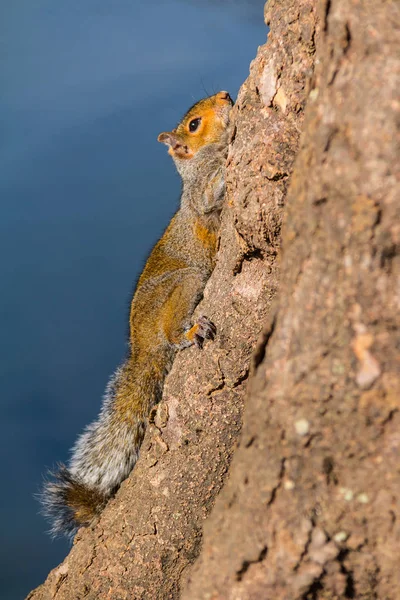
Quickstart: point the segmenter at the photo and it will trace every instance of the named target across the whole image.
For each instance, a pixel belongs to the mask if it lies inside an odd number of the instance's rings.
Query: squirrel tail
[[[42,505],[42,513],[52,524],[50,532],[52,536],[65,535],[72,538],[81,526],[86,525],[101,512],[109,497],[97,489],[89,487],[79,476],[74,476],[64,464],[59,464],[57,470],[49,473],[52,479],[45,482],[39,498]]]
[[[87,427],[78,439],[72,451],[72,456],[68,466],[60,464],[45,483],[39,495],[39,500],[42,506],[42,512],[51,524],[50,532],[54,537],[61,535],[74,536],[80,526],[86,525],[101,512],[109,499],[113,496],[123,480],[128,476],[138,458],[139,448],[144,435],[145,423],[136,412],[132,419],[132,404],[140,394],[131,379],[128,365],[123,365],[112,377],[107,387],[99,417]],[[117,395],[125,401],[119,406],[116,402]]]

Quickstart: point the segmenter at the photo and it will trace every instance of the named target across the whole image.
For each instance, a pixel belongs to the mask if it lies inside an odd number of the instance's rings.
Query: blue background
[[[189,107],[200,98],[223,89],[235,97],[260,44],[265,42],[267,30],[263,22],[263,0],[218,2],[107,0],[16,0],[0,3],[0,188],[1,208],[0,237],[1,284],[0,305],[1,355],[0,359],[1,527],[1,599],[22,599],[67,553],[70,545],[64,540],[53,541],[45,533],[48,525],[38,513],[39,507],[34,498],[46,469],[58,461],[67,461],[71,447],[82,428],[96,417],[107,380],[124,356],[127,348],[127,317],[132,286],[150,250],[178,205],[180,181],[165,147],[155,141],[159,132],[172,129]]]

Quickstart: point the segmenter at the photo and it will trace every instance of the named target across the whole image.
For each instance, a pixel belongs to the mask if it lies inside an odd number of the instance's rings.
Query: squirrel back
[[[104,507],[133,468],[137,460],[150,410],[161,398],[164,380],[171,367],[177,350],[194,344],[201,348],[205,339],[213,339],[216,332],[215,326],[206,317],[202,317],[195,323],[190,322],[193,312],[201,297],[206,283],[214,267],[217,248],[220,216],[224,195],[224,175],[228,141],[229,115],[232,103],[228,92],[220,92],[195,104],[174,130],[160,134],[158,140],[166,144],[182,178],[183,186],[180,207],[151,253],[139,278],[131,304],[130,317],[130,350],[127,359],[116,371],[108,384],[99,416],[80,436],[72,450],[72,457],[67,467],[61,464],[46,482],[40,495],[44,513],[51,522],[53,535],[64,534],[72,536],[80,526],[88,524]]]

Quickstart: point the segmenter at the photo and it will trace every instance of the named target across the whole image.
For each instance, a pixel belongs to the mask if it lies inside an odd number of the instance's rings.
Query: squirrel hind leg
[[[61,535],[74,536],[80,527],[89,524],[92,519],[99,514],[104,507],[108,499],[98,491],[85,485],[79,477],[72,475],[65,465],[61,464],[56,473],[50,473],[52,479],[45,482],[43,489],[40,495],[40,499],[42,506],[42,512],[46,518],[50,521],[52,526],[50,532],[55,537]]]

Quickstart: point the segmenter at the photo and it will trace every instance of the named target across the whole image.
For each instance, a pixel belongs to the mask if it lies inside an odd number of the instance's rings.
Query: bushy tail
[[[107,387],[99,417],[85,429],[78,439],[72,451],[72,455],[68,467],[61,463],[45,483],[39,496],[43,513],[51,523],[51,535],[56,536],[62,534],[72,537],[79,527],[89,524],[94,517],[100,514],[110,497],[114,495],[123,480],[128,476],[137,460],[140,446],[144,436],[145,422],[138,408],[138,400],[147,396],[139,390],[136,382],[137,378],[132,378],[128,366],[124,364],[112,377]]]
[[[66,535],[72,538],[80,527],[87,524],[102,511],[109,498],[98,490],[90,487],[84,483],[80,477],[72,475],[65,465],[59,463],[57,471],[50,473],[52,480],[46,481],[39,496],[44,516],[52,523],[51,534],[55,537],[59,535]]]

